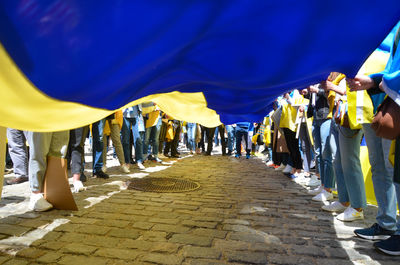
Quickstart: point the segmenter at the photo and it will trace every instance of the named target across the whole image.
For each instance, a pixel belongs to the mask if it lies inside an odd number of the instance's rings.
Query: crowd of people
[[[48,156],[67,158],[75,192],[83,191],[86,178],[84,171],[84,146],[86,138],[90,135],[93,157],[93,177],[108,179],[105,155],[111,138],[122,173],[129,173],[132,166],[145,170],[145,162],[150,160],[160,163],[163,157],[179,158],[178,145],[180,141],[184,142],[191,154],[211,155],[214,141],[221,142],[222,155],[240,158],[244,152],[246,159],[251,158],[251,154],[261,151],[268,157],[267,166],[280,170],[294,181],[313,188],[309,190],[312,200],[323,202],[322,210],[338,213],[337,219],[344,222],[350,222],[364,218],[364,210],[367,204],[365,187],[360,158],[360,143],[364,137],[368,149],[375,195],[379,209],[375,224],[368,228],[354,230],[356,236],[370,240],[381,240],[373,244],[376,248],[390,255],[400,255],[400,221],[397,215],[397,207],[400,203],[400,183],[394,181],[395,167],[392,157],[395,147],[394,141],[377,136],[371,125],[374,113],[387,95],[399,105],[400,97],[392,86],[398,85],[400,58],[400,52],[396,52],[400,33],[397,31],[389,62],[383,72],[369,74],[361,72],[355,78],[347,78],[344,74],[332,72],[326,80],[301,90],[294,90],[279,97],[273,103],[273,109],[261,123],[242,122],[210,128],[194,123],[177,120],[162,112],[154,102],[147,102],[124,109],[90,125],[68,131],[43,133],[8,129],[7,134],[9,155],[13,164],[15,177],[6,182],[10,185],[29,181],[32,194],[29,205],[30,209],[37,211],[45,211],[53,207],[43,196],[43,188]],[[336,192],[338,199],[334,200]]]

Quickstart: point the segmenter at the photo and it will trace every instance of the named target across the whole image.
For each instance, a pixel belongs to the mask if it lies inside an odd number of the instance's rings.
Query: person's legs
[[[103,131],[105,123],[105,119],[95,122],[92,126],[93,146],[93,173],[95,176],[97,172],[101,171],[103,164],[103,155],[102,157],[104,141],[103,143]]]
[[[310,172],[310,166],[312,158],[311,157],[311,148],[312,150],[311,142],[309,138],[309,135],[307,125],[306,123],[301,123],[300,133],[299,137],[301,142],[301,145],[303,153],[303,165],[304,171],[308,176]]]
[[[30,147],[29,166],[29,178],[30,188],[32,193],[30,197],[29,208],[30,210],[39,211],[45,211],[51,209],[53,206],[43,198],[43,190],[44,178],[47,166],[47,156],[49,153],[50,148],[52,139],[52,133],[26,132],[26,137]]]
[[[321,170],[320,173],[321,175],[324,174],[324,180],[323,184],[325,189],[330,189],[335,187],[335,175],[332,162],[332,147],[336,146],[331,144],[331,140],[332,138],[331,133],[331,128],[333,121],[329,119],[323,121],[320,128],[321,144],[321,162],[324,166],[323,167],[323,174]]]
[[[351,207],[355,209],[364,209],[366,206],[366,197],[364,180],[362,171],[361,167],[360,156],[360,144],[362,136],[362,130],[353,130],[339,126],[339,143],[341,155],[341,162],[343,170],[345,185],[349,196],[350,202]]]
[[[122,146],[121,142],[120,133],[120,129],[118,124],[111,124],[110,130],[111,132],[110,136],[114,146],[117,157],[121,166],[125,164],[127,164],[126,163]]]
[[[26,136],[30,147],[29,166],[29,179],[31,191],[34,193],[39,193],[43,192],[43,185],[44,177],[47,165],[47,156],[49,152],[52,137],[52,133],[43,133],[33,132],[27,131]]]
[[[331,134],[330,141],[332,153],[332,160],[337,186],[338,198],[340,203],[344,206],[348,206],[350,200],[343,171],[342,163],[341,160],[345,158],[347,154],[340,148],[339,141],[339,137],[338,126],[334,123],[331,128]],[[342,156],[343,153],[343,158]]]
[[[396,215],[397,211],[396,204],[396,188],[393,182],[394,167],[390,163],[388,158],[391,142],[390,140],[384,139],[376,136],[375,131],[372,129],[370,124],[363,124],[363,129],[368,149],[369,159],[371,166],[372,178],[375,195],[378,206],[378,212],[376,218],[377,222],[382,228],[393,231],[396,231]]]
[[[321,132],[321,125],[323,121],[321,120],[314,120],[312,126],[312,133],[314,141],[314,149],[315,155],[316,167],[318,171],[320,174],[321,183],[323,186],[325,179],[324,170],[324,166],[325,166],[322,162],[322,153]]]
[[[178,147],[180,136],[181,129],[181,125],[179,124],[175,131],[174,139],[172,140],[171,149],[171,155],[177,157],[179,155],[178,152]]]
[[[188,123],[187,126],[187,133],[188,137],[189,149],[191,152],[192,154],[195,151],[196,147],[195,143],[196,125],[195,123]]]
[[[225,127],[223,124],[219,126],[218,129],[220,135],[221,143],[222,155],[225,155],[226,153],[226,148],[225,131]]]
[[[124,161],[125,159],[126,163],[130,163],[132,155],[131,153],[130,142],[130,129],[132,125],[132,119],[130,118],[124,118],[123,123],[121,130],[121,142],[123,149],[124,157]]]
[[[206,154],[208,155],[212,155],[211,154],[213,147],[213,141],[215,134],[216,127],[212,128],[208,128],[206,129],[207,141],[207,150]]]
[[[299,149],[299,144],[298,139],[296,139],[296,133],[287,128],[283,128],[286,141],[290,156],[292,161],[293,167],[296,170],[301,170],[302,168],[302,164],[301,157]]]
[[[233,150],[234,142],[234,130],[233,126],[229,125],[226,126],[228,141],[227,145],[228,149],[228,153],[229,155],[233,152],[234,148]]]
[[[134,139],[135,153],[135,157],[136,163],[142,163],[143,161],[143,147],[142,136],[139,131],[138,122],[137,118],[133,118],[132,121],[132,132]]]
[[[244,136],[244,132],[241,130],[236,129],[236,156],[241,156],[241,145],[242,137]]]
[[[24,182],[28,180],[28,153],[25,141],[26,139],[23,131],[9,128],[8,127],[7,132],[8,146],[9,154],[13,163],[14,171],[16,178],[6,182],[8,184],[15,184]]]

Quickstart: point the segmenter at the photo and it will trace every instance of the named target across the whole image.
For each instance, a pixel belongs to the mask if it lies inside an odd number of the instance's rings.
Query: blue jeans
[[[158,157],[159,143],[159,137],[161,126],[161,118],[160,118],[158,123],[154,126],[147,128],[146,129],[145,134],[145,138],[143,146],[144,147],[143,151],[145,158],[147,158],[150,144],[152,147],[152,153],[154,157]]]
[[[396,217],[397,209],[396,204],[400,205],[400,185],[393,182],[394,167],[390,163],[388,158],[391,142],[391,140],[384,139],[376,136],[375,131],[372,129],[370,124],[363,124],[363,129],[368,149],[370,163],[371,165],[372,178],[375,195],[378,205],[378,213],[376,219],[378,224],[382,227],[389,230],[395,231],[397,230],[396,234],[400,234],[400,218],[396,223]],[[395,201],[397,196],[397,202]]]
[[[302,154],[303,160],[303,164],[304,172],[310,172],[310,166],[312,158],[311,157],[311,149],[312,147],[311,142],[309,136],[308,128],[306,123],[301,123],[299,138],[300,139]]]
[[[250,155],[250,150],[248,146],[248,131],[243,130],[239,129],[236,128],[236,151],[237,155],[241,156],[241,145],[242,137],[244,137],[246,153],[248,155]]]
[[[318,120],[314,119],[312,127],[312,132],[314,140],[315,151],[315,155],[319,173],[320,173],[321,181],[322,185],[326,188],[334,188],[335,184],[335,178],[332,163],[332,151],[330,145],[330,140],[332,120],[330,119]]]
[[[103,132],[105,124],[105,119],[96,122],[92,124],[92,136],[93,142],[92,141],[93,156],[93,173],[95,173],[99,171],[101,171],[103,164],[103,148],[104,144],[103,139]]]
[[[341,203],[350,202],[351,207],[356,208],[366,208],[366,199],[364,179],[361,167],[360,156],[360,144],[362,136],[362,130],[354,130],[337,125],[339,133],[339,148],[337,153],[340,153],[340,162],[343,174],[337,174],[336,177],[339,200]]]
[[[232,152],[234,150],[235,138],[235,128],[231,125],[227,125],[226,127],[228,139],[227,143],[228,147],[228,151]]]
[[[195,151],[196,147],[195,139],[196,133],[196,127],[197,129],[196,123],[187,123],[187,130],[188,142],[188,146],[190,151]]]
[[[124,117],[124,120],[123,125],[121,131],[121,140],[124,152],[125,160],[127,163],[132,160],[131,159],[132,155],[129,140],[130,142],[130,136],[129,132],[132,127],[132,132],[134,140],[135,154],[135,158],[136,162],[143,162],[143,145],[142,138],[145,132],[139,133],[139,129],[137,119],[135,118],[128,118]]]
[[[43,187],[45,174],[47,166],[47,157],[50,156],[65,158],[68,146],[69,138],[69,131],[49,132],[36,132],[26,131],[26,138],[28,142],[30,147],[29,168],[29,179],[30,187],[32,192],[43,192]]]

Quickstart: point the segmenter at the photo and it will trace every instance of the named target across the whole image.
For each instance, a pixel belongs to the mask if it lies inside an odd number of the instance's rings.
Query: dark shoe
[[[175,158],[179,158],[181,157],[177,154],[173,154],[172,156],[171,154],[171,157]]]
[[[232,155],[232,151],[228,151],[227,156],[231,156]]]
[[[392,235],[394,234],[394,231],[388,230],[381,227],[380,226],[380,225],[376,223],[371,226],[371,227],[363,229],[358,229],[354,230],[354,233],[359,237],[364,239],[373,240],[383,240],[387,239]]]
[[[109,175],[100,170],[100,171],[95,172],[93,175],[94,178],[98,178],[107,179],[109,178]]]
[[[28,177],[22,176],[20,177],[16,177],[12,179],[6,181],[7,186],[8,185],[11,185],[23,183],[29,180]]]
[[[374,243],[374,247],[378,250],[386,254],[396,256],[400,256],[400,235],[392,235],[390,238]]]
[[[86,174],[85,176],[83,172],[82,172],[80,176],[80,181],[82,182],[86,182],[87,180]]]

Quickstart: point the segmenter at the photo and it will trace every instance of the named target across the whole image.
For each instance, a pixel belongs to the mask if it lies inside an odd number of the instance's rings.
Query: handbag
[[[393,140],[400,137],[400,106],[394,101],[390,97],[386,97],[385,99],[379,106],[373,120],[371,124],[372,129],[374,130],[377,136],[388,139]]]

